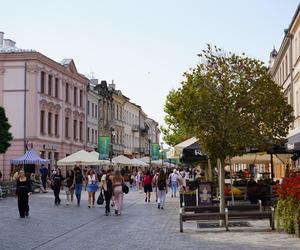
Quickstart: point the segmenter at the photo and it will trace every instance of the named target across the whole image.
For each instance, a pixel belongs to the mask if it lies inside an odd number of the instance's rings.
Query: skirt
[[[88,192],[92,193],[97,191],[98,189],[98,185],[96,184],[88,184],[87,189]]]

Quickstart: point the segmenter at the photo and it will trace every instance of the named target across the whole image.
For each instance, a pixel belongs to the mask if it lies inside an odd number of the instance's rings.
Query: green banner
[[[99,155],[99,159],[102,160],[109,160],[110,158],[110,137],[108,136],[99,136],[98,144]]]
[[[163,149],[165,150],[161,150],[160,153],[160,159],[167,160],[167,155],[168,149]]]
[[[160,148],[158,143],[152,143],[151,146],[151,160],[158,160],[160,155],[160,151],[159,153]]]

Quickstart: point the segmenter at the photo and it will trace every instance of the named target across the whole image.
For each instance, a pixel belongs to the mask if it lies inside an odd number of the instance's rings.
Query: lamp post
[[[110,141],[111,139],[110,144],[110,166],[112,166],[113,151],[113,141],[114,129],[111,125],[110,130]]]
[[[151,139],[149,136],[148,140],[149,154],[149,164],[151,170]]]

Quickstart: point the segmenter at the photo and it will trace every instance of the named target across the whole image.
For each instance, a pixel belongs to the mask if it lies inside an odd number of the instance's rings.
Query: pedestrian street
[[[158,210],[153,195],[150,203],[145,203],[144,194],[131,190],[125,197],[125,206],[122,216],[115,216],[112,211],[110,216],[104,216],[104,205],[89,209],[87,205],[87,194],[83,191],[83,200],[80,208],[73,204],[66,207],[64,190],[61,193],[62,205],[55,207],[53,194],[50,192],[46,194],[35,194],[30,197],[30,217],[23,219],[19,218],[16,198],[7,198],[0,200],[0,224],[1,228],[0,239],[0,249],[7,250],[52,249],[160,249],[193,249],[210,250],[220,249],[224,250],[231,249],[257,249],[264,250],[271,249],[275,250],[284,249],[295,250],[300,248],[299,240],[286,234],[280,234],[270,229],[266,220],[249,222],[251,226],[231,228],[229,233],[222,228],[197,228],[197,222],[188,222],[184,224],[184,233],[179,233],[179,199],[167,196],[167,202],[164,210]]]

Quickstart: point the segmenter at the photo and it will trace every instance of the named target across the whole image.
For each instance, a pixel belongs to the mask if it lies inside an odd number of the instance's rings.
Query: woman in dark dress
[[[17,187],[16,192],[18,199],[18,205],[19,213],[21,218],[28,217],[29,215],[29,206],[28,204],[29,196],[31,193],[31,185],[30,181],[25,175],[24,170],[20,170],[19,173],[19,175],[17,181]]]

